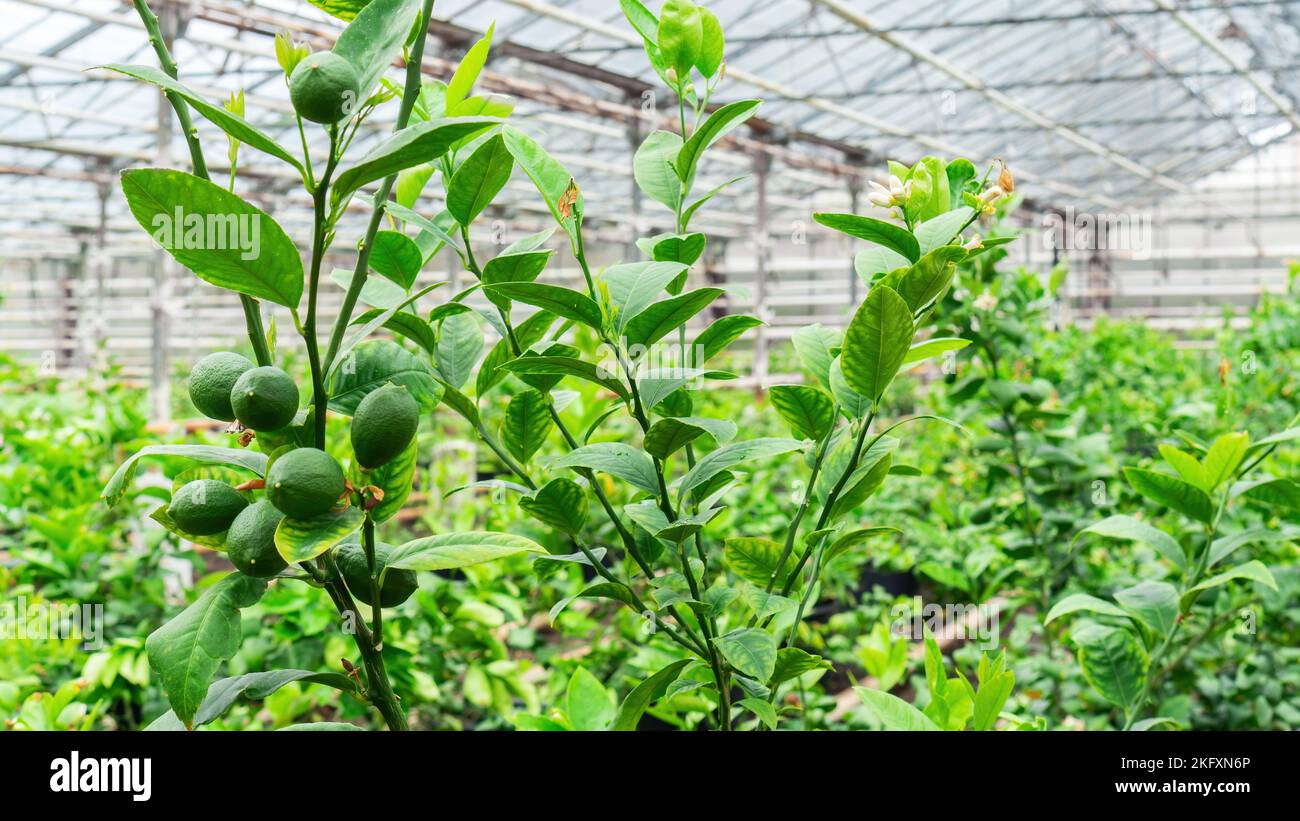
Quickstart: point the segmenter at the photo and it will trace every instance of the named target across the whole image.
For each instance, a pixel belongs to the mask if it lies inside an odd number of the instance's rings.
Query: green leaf
[[[1205,580],[1190,589],[1187,593],[1192,594],[1217,587],[1238,579],[1256,582],[1275,591],[1279,589],[1273,576],[1266,566],[1257,560],[1253,560],[1231,568]]]
[[[1193,519],[1207,524],[1214,520],[1214,503],[1206,492],[1178,478],[1165,474],[1139,468],[1125,467],[1124,472],[1129,483],[1138,493],[1159,504],[1177,511]]]
[[[420,11],[420,0],[370,0],[338,37],[331,51],[349,62],[357,72],[359,101],[363,101],[368,97],[383,73],[392,65],[402,48]]]
[[[707,8],[700,6],[699,11],[701,16],[702,32],[701,49],[694,65],[706,79],[716,76],[724,60],[725,40],[724,33],[720,23],[715,15]]]
[[[633,171],[636,184],[649,197],[675,213],[681,206],[684,193],[682,184],[673,167],[673,162],[683,149],[683,139],[673,132],[658,130],[649,134],[639,147],[633,158]]]
[[[213,677],[221,662],[234,656],[242,641],[241,608],[253,605],[260,599],[266,587],[266,581],[232,573],[216,583],[191,605],[148,637],[145,646],[150,665],[158,675],[163,689],[174,712],[187,728],[193,729],[195,717],[207,694]]]
[[[887,731],[939,731],[940,727],[914,706],[889,693],[860,686],[852,687],[867,709],[871,712]]]
[[[679,486],[679,495],[683,495],[711,478],[722,471],[741,463],[752,460],[766,458],[802,449],[804,443],[799,440],[776,438],[760,438],[724,445],[701,458],[691,470],[682,477]]]
[[[500,124],[500,119],[484,117],[464,117],[439,119],[412,125],[393,134],[371,150],[357,163],[339,175],[331,189],[331,199],[336,205],[368,183],[396,174],[405,169],[433,161],[444,155],[456,142]]]
[[[640,36],[650,44],[657,46],[657,42],[659,23],[657,18],[638,0],[619,0],[619,4],[625,16]]]
[[[1110,616],[1125,617],[1129,616],[1124,610],[1108,601],[1086,594],[1077,593],[1066,596],[1050,609],[1044,623],[1047,624],[1066,615],[1078,612],[1091,612]]]
[[[534,250],[525,252],[503,253],[488,262],[482,271],[482,281],[484,285],[494,285],[513,282],[530,283],[537,279],[552,257],[552,252]],[[512,307],[509,299],[488,292],[484,294],[497,306],[507,311]]]
[[[840,345],[841,337],[838,331],[823,327],[819,323],[799,328],[792,334],[792,343],[804,369],[824,387],[829,389],[832,362],[835,358],[831,351]]]
[[[521,376],[533,374],[557,374],[576,377],[604,387],[626,401],[630,398],[627,387],[620,381],[607,374],[597,366],[572,357],[560,356],[525,356],[500,364],[501,369]]]
[[[1252,486],[1243,493],[1244,497],[1270,505],[1283,508],[1295,512],[1300,512],[1300,484],[1290,479],[1274,479]]]
[[[680,544],[696,534],[701,530],[714,518],[722,512],[722,508],[712,508],[702,512],[681,517],[653,533],[656,538],[675,544]]]
[[[501,430],[502,442],[512,455],[522,463],[527,464],[535,453],[540,449],[554,427],[546,399],[539,391],[530,389],[515,394],[507,407]]]
[[[904,300],[914,313],[920,310],[945,292],[951,283],[956,270],[956,265],[965,257],[966,251],[959,246],[941,246],[925,255],[902,276],[898,284],[898,293]]]
[[[1286,526],[1282,528],[1264,527],[1253,528],[1216,539],[1212,544],[1206,565],[1207,570],[1243,546],[1255,542],[1270,543],[1290,541],[1300,539],[1300,528]]]
[[[992,730],[1002,710],[1013,689],[1015,679],[1013,671],[1006,670],[990,676],[985,674],[985,665],[986,655],[981,659],[979,688],[973,700],[972,721],[972,729],[976,731]]]
[[[821,656],[811,654],[799,648],[787,647],[778,651],[775,669],[769,684],[774,687],[783,682],[803,675],[808,672],[819,669],[834,670],[832,664]]]
[[[584,666],[577,666],[570,680],[566,693],[566,714],[574,731],[606,730],[616,715],[616,708],[612,697],[608,690]]]
[[[743,707],[749,710],[770,730],[776,729],[778,719],[775,707],[765,699],[754,697],[747,697],[736,702],[737,706]]]
[[[362,303],[385,310],[395,310],[408,301],[409,297],[406,291],[399,285],[385,278],[367,275],[359,295]],[[336,268],[331,271],[330,277],[341,289],[348,290],[357,273],[352,269]]]
[[[657,37],[657,44],[665,62],[677,72],[679,86],[684,86],[689,80],[691,69],[700,57],[703,45],[703,24],[698,6],[688,0],[665,0],[660,16]]]
[[[297,723],[280,728],[276,731],[295,732],[332,732],[336,731],[365,732],[365,728],[346,722],[332,722],[324,721],[320,722]]]
[[[456,313],[442,320],[434,353],[438,372],[443,380],[460,390],[471,376],[485,345],[483,332],[474,313]]]
[[[1185,481],[1209,493],[1213,491],[1213,486],[1209,485],[1203,466],[1193,455],[1167,444],[1162,443],[1158,447],[1159,451],[1166,462],[1173,467],[1180,477]]]
[[[665,288],[687,270],[687,265],[674,262],[639,262],[612,266],[603,273],[601,280],[608,292],[610,305],[618,311],[614,329],[621,334],[632,318],[648,308],[664,293]]]
[[[790,426],[796,437],[821,441],[835,424],[834,402],[825,392],[815,387],[799,385],[779,385],[769,388],[769,400],[781,416]]]
[[[625,332],[629,345],[651,345],[684,324],[724,293],[721,288],[701,288],[653,304],[627,321]]]
[[[264,453],[249,450],[199,445],[150,445],[138,451],[120,465],[102,491],[101,496],[110,507],[115,506],[125,493],[127,485],[133,477],[139,459],[149,456],[174,456],[188,459],[204,464],[230,465],[247,470],[259,477],[264,477],[267,467],[267,457]]]
[[[873,537],[888,533],[903,534],[898,528],[886,526],[875,526],[853,530],[839,537],[827,549],[823,563],[828,563],[853,547],[863,543]]]
[[[718,636],[713,643],[735,670],[763,682],[770,680],[774,673],[777,656],[777,642],[776,637],[766,631],[755,628],[743,628]]]
[[[685,667],[692,663],[692,659],[682,659],[671,663],[637,685],[624,700],[610,729],[616,731],[635,731],[641,718],[651,703],[663,697],[669,685],[678,678]]]
[[[683,211],[682,220],[682,225],[685,226],[689,225],[692,218],[698,210],[730,186],[746,178],[745,176],[740,176],[732,179],[715,187],[692,203]]]
[[[657,420],[645,434],[643,444],[645,451],[658,458],[665,459],[700,436],[707,434],[713,437],[718,444],[724,444],[734,438],[738,430],[735,423],[725,420],[716,420],[699,417],[668,417]]]
[[[701,233],[691,233],[683,235],[665,235],[650,241],[650,256],[657,262],[677,263],[689,267],[699,260],[707,246],[707,236]],[[637,245],[641,248],[641,240]]]
[[[274,219],[230,192],[200,177],[180,171],[160,169],[135,169],[122,172],[121,185],[133,216],[163,249],[202,279],[216,286],[280,304],[296,312],[302,294],[304,277],[301,258],[292,241]]]
[[[904,365],[923,361],[947,352],[960,350],[971,344],[970,340],[962,338],[940,337],[933,337],[911,346],[903,360]]]
[[[1117,515],[1109,517],[1082,530],[1075,537],[1070,546],[1086,533],[1090,533],[1113,539],[1141,542],[1150,546],[1181,569],[1186,569],[1187,560],[1184,551],[1175,539],[1163,531],[1146,523],[1128,516]]]
[[[1149,662],[1146,651],[1134,633],[1127,629],[1087,622],[1072,632],[1071,637],[1079,649],[1078,657],[1085,679],[1106,700],[1125,709],[1132,708],[1141,693],[1146,681]]]
[[[694,176],[700,158],[707,149],[728,133],[755,115],[762,101],[758,100],[742,100],[722,106],[712,113],[689,138],[678,153],[674,166],[678,179],[685,183],[689,182]]]
[[[516,161],[534,183],[557,223],[573,236],[574,230],[574,219],[564,218],[560,210],[559,202],[573,180],[570,173],[535,141],[522,132],[510,126],[504,126],[502,133],[508,149]],[[575,207],[580,213],[583,203],[583,199],[580,193]]]
[[[490,296],[496,296],[529,304],[565,318],[580,322],[599,331],[602,327],[602,315],[599,306],[587,296],[567,288],[535,282],[516,282],[484,286],[484,292]]]
[[[520,508],[536,519],[553,528],[570,535],[578,535],[588,518],[588,503],[584,489],[573,481],[563,477],[553,479],[530,496],[526,496],[519,501]]]
[[[911,310],[905,301],[891,289],[879,285],[871,290],[863,304],[855,314],[846,331],[841,358],[844,378],[850,388],[857,393],[877,403],[900,368],[910,349],[915,330]]]
[[[492,23],[483,37],[470,48],[460,62],[447,86],[446,97],[446,107],[449,112],[467,98],[486,63],[490,49],[496,23]],[[463,226],[469,223],[462,221]],[[448,206],[450,210],[451,205],[449,200]]]
[[[1148,580],[1116,592],[1114,597],[1121,607],[1130,612],[1162,639],[1169,634],[1179,616],[1179,594],[1177,589],[1168,583]]]
[[[482,144],[455,171],[448,186],[446,208],[461,225],[468,226],[478,217],[504,187],[509,180],[513,170],[514,160],[507,148],[503,137],[498,133]]]
[[[799,605],[795,599],[768,592],[754,585],[747,585],[741,596],[754,615],[759,620],[794,610]]]
[[[280,521],[275,534],[275,545],[282,558],[290,564],[307,561],[321,555],[338,544],[361,528],[365,515],[357,506],[351,506],[338,513],[332,511],[310,519],[293,519],[286,517]]]
[[[394,311],[375,308],[360,315],[351,323],[355,325],[365,325],[386,314],[382,326],[396,335],[413,342],[428,354],[432,355],[437,345],[437,338],[431,326],[421,317],[406,311]],[[439,308],[455,306],[454,310],[468,311],[472,309],[458,303],[447,303]]]
[[[214,105],[195,92],[160,70],[149,66],[114,64],[109,64],[101,67],[149,83],[181,98],[207,119],[240,142],[290,164],[302,175],[303,169],[301,163],[270,137],[257,129],[241,117],[218,105]]]
[[[414,439],[403,452],[393,459],[379,467],[368,471],[357,470],[357,481],[353,483],[359,487],[370,485],[378,487],[384,492],[384,498],[370,512],[371,518],[377,523],[388,521],[402,509],[412,489],[418,454],[418,442]]]
[[[883,486],[889,474],[892,463],[892,454],[888,452],[874,454],[867,454],[846,483],[843,491],[836,500],[830,514],[830,520],[834,521],[858,507]]]
[[[1252,443],[1249,447],[1248,454],[1253,455],[1258,452],[1265,450],[1276,445],[1300,439],[1300,427],[1294,427]]]
[[[967,206],[961,206],[924,222],[916,227],[915,235],[920,245],[920,250],[923,255],[927,254],[958,239],[958,233],[970,220],[975,211]]]
[[[217,680],[211,684],[203,701],[194,716],[192,726],[197,727],[214,721],[222,716],[240,699],[263,700],[291,682],[303,682],[321,684],[348,693],[355,693],[355,686],[352,679],[340,673],[322,673],[305,670],[282,669],[262,672],[253,672]],[[185,729],[174,712],[169,711],[143,729],[148,731]]]
[[[556,467],[583,468],[604,472],[628,482],[640,489],[656,495],[659,491],[658,478],[653,461],[649,455],[626,444],[615,442],[606,442],[583,446],[553,461],[552,465]]]
[[[458,569],[487,562],[522,553],[545,553],[545,549],[528,539],[514,534],[486,532],[465,532],[435,535],[411,541],[391,550],[387,567],[394,569],[406,569],[418,571],[433,571]]]
[[[748,330],[765,324],[760,320],[749,315],[729,315],[717,319],[696,337],[693,343],[693,349],[699,352],[697,361],[692,364],[702,366],[709,360],[724,350]]]
[[[739,537],[724,540],[724,559],[727,565],[734,573],[752,584],[764,589],[772,582],[782,550],[781,545],[769,539],[758,537]],[[786,567],[772,586],[776,588],[784,588],[795,563],[787,558]]]
[[[406,387],[425,412],[431,412],[441,398],[444,389],[436,382],[428,365],[420,358],[391,340],[378,339],[361,342],[353,352],[336,366],[331,383],[330,410],[350,417],[367,394],[390,382]]]
[[[413,240],[400,232],[384,230],[376,233],[368,261],[372,269],[408,291],[413,287],[423,264],[423,254]]]
[[[502,337],[481,363],[476,380],[476,395],[482,398],[490,389],[504,379],[507,374],[502,365],[515,359],[511,342],[508,337]],[[515,337],[522,351],[527,350],[540,341],[544,336],[556,319],[555,315],[547,311],[538,311],[515,327]]]
[[[827,227],[854,237],[875,243],[903,256],[912,264],[920,259],[920,247],[916,237],[905,229],[893,224],[872,218],[849,214],[814,213],[814,220]]]
[[[912,261],[897,252],[881,247],[872,247],[858,253],[854,259],[854,268],[862,282],[869,288],[875,284],[874,280],[877,274],[885,274],[901,269],[907,269],[912,265]]]

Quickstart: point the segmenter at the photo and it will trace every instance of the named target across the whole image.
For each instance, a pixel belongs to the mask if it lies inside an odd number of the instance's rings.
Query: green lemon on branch
[[[262,499],[244,508],[230,525],[226,540],[227,556],[239,571],[245,575],[257,578],[270,578],[288,566],[277,550],[274,540],[276,529],[285,515],[267,500]]]
[[[284,371],[271,365],[251,369],[240,376],[231,389],[230,402],[236,417],[245,427],[255,431],[276,431],[291,424],[299,408],[299,391],[292,378]]]
[[[368,394],[358,405],[351,424],[351,441],[358,465],[367,470],[374,469],[386,464],[405,450],[416,434],[419,423],[419,405],[405,387],[390,383]]]
[[[371,578],[368,560],[363,546],[357,542],[346,542],[335,549],[335,560],[348,588],[356,599],[369,606],[373,606],[371,591]],[[407,600],[419,586],[415,572],[403,569],[387,570],[380,592],[380,606],[385,608],[398,606]],[[391,545],[376,542],[375,549],[376,571],[382,574],[392,549]]]
[[[347,60],[332,52],[315,53],[299,62],[289,79],[290,98],[295,110],[305,119],[319,124],[332,125],[346,118],[357,108],[359,79],[356,70]]]
[[[334,459],[323,451],[313,448],[298,448],[283,455],[273,462],[266,478],[266,496],[276,508],[287,516],[298,519],[309,519],[326,513],[334,507],[346,489],[343,471]]]
[[[228,484],[213,479],[199,479],[185,484],[175,492],[166,512],[172,521],[184,533],[201,536],[214,535],[227,530],[239,513],[245,509],[248,503],[242,495]]]
[[[237,418],[231,402],[232,389],[235,383],[242,375],[255,367],[254,363],[242,355],[231,352],[215,352],[201,359],[191,371],[188,388],[191,401],[198,410],[209,418],[232,423]]]

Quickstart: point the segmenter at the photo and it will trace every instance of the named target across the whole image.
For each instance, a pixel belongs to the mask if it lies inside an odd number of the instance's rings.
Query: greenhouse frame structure
[[[1300,3],[1257,0],[1075,0],[1059,3],[802,0],[718,0],[709,4],[729,34],[727,78],[715,102],[762,96],[761,114],[728,138],[702,173],[699,190],[742,176],[699,223],[712,240],[702,276],[729,289],[719,311],[754,311],[770,323],[753,337],[753,383],[774,381],[767,350],[801,324],[842,324],[864,287],[844,261],[849,244],[810,222],[813,210],[868,210],[866,184],[881,179],[885,157],[913,160],[927,153],[968,157],[979,165],[1005,159],[1025,196],[1018,215],[1029,231],[1012,258],[1038,270],[1069,264],[1062,321],[1088,322],[1101,313],[1136,315],[1189,337],[1250,306],[1262,290],[1285,288],[1300,212],[1300,72]],[[164,392],[173,359],[187,361],[238,336],[240,309],[235,297],[202,287],[149,244],[116,188],[116,173],[134,165],[184,165],[187,154],[160,92],[93,66],[154,61],[140,21],[128,0],[0,0],[6,24],[0,51],[0,345],[54,368],[78,368],[109,357]],[[539,137],[576,176],[595,215],[617,215],[596,226],[602,264],[638,256],[633,238],[668,229],[672,215],[640,194],[632,178],[632,155],[645,134],[671,121],[671,100],[657,98],[638,38],[613,0],[438,0],[423,68],[429,78],[447,78],[468,46],[495,23],[493,53],[479,87],[515,98],[517,124]],[[320,50],[330,45],[343,24],[304,0],[152,0],[187,84],[217,101],[242,88],[250,121],[287,145],[299,139],[272,42],[279,31]],[[270,213],[295,237],[306,237],[311,207],[291,174],[246,148],[239,163],[239,193]],[[479,241],[502,243],[545,226],[547,215],[525,178],[515,177]],[[339,259],[361,234],[365,208],[358,202],[340,225]],[[214,174],[228,174],[222,133],[201,121]],[[467,275],[448,257],[423,275],[460,282]],[[357,139],[373,143],[392,126],[381,109]],[[563,255],[546,276],[578,276]],[[323,135],[316,134],[310,150],[324,152]],[[325,310],[342,294],[325,292]]]

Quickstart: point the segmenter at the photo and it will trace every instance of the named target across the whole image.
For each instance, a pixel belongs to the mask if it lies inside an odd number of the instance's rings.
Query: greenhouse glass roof
[[[1005,157],[1034,206],[1117,210],[1192,192],[1197,180],[1299,130],[1300,3],[1256,0],[1124,0],[895,2],[880,0],[715,0],[709,4],[728,32],[728,76],[717,101],[762,96],[762,114],[705,169],[702,185],[752,173],[757,159],[771,164],[768,200],[773,217],[804,215],[830,201],[844,203],[864,173],[877,175],[884,157],[912,160],[926,153],[967,156],[978,163]],[[99,232],[130,242],[145,243],[111,184],[118,169],[138,164],[183,164],[186,154],[155,89],[90,67],[107,63],[155,63],[134,10],[123,0],[0,0],[0,98],[1,248],[40,249],[74,233]],[[637,137],[656,127],[671,101],[646,97],[652,78],[638,38],[613,0],[438,0],[427,73],[445,79],[471,41],[496,22],[494,54],[481,85],[519,100],[516,117],[566,164],[601,211],[645,220],[634,201],[629,159]],[[274,57],[273,36],[284,29],[318,49],[328,47],[343,24],[303,0],[153,2],[153,8],[179,28],[174,48],[183,80],[215,101],[243,88],[249,119],[287,145],[299,145],[284,84]],[[292,173],[245,147],[240,164],[242,193],[273,211],[291,232],[310,217]],[[753,178],[734,187],[704,229],[720,236],[744,235],[753,227],[755,186]],[[512,183],[512,220],[542,222],[542,208],[527,183]],[[198,125],[218,171],[223,135],[204,121]],[[361,139],[376,140],[390,125],[378,116]]]

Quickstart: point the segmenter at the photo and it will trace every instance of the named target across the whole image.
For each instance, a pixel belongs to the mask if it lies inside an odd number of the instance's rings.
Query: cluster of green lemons
[[[353,490],[338,462],[325,451],[312,447],[282,448],[273,453],[264,483],[265,498],[249,501],[253,493],[215,479],[196,479],[177,489],[168,508],[168,516],[180,531],[199,537],[225,533],[227,557],[241,573],[260,578],[273,577],[287,567],[274,539],[282,519],[309,520],[324,516],[350,503]],[[298,416],[300,393],[292,377],[279,367],[257,366],[241,354],[219,351],[201,359],[190,373],[189,394],[194,406],[208,418],[237,424],[272,441],[280,441]],[[419,405],[404,386],[389,383],[369,393],[357,406],[351,425],[351,442],[356,463],[364,472],[381,468],[406,450],[416,435],[419,418]],[[354,540],[336,547],[335,558],[353,596],[371,605],[370,564],[360,544]],[[414,573],[399,570],[386,573],[380,596],[382,606],[394,606],[410,596],[416,585]],[[376,562],[381,570],[392,547],[376,544]]]

